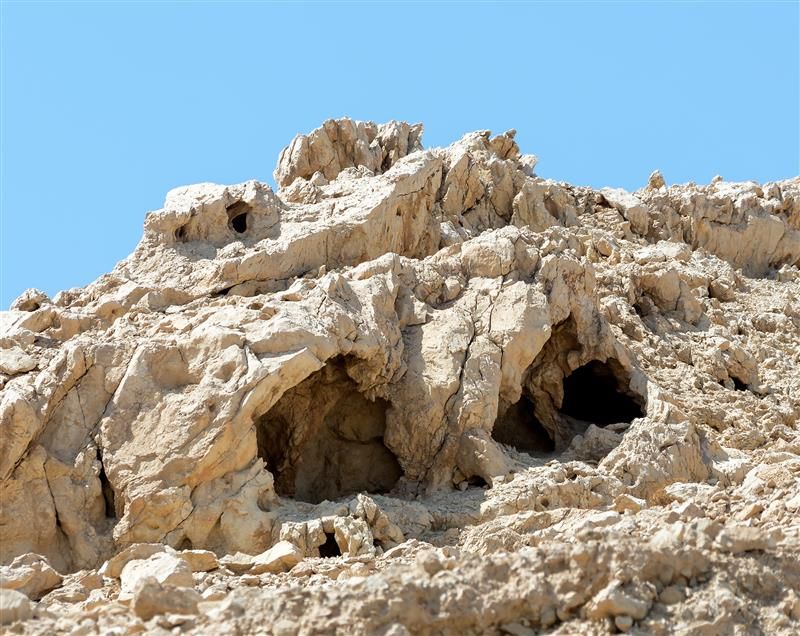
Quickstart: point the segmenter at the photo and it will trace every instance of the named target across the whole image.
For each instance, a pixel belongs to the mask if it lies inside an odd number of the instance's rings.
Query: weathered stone
[[[161,583],[153,577],[145,577],[138,580],[134,589],[131,604],[134,613],[141,619],[146,621],[157,615],[164,614],[172,614],[187,615],[196,614],[198,610],[198,603],[202,600],[202,596],[195,590]]]
[[[177,587],[192,587],[194,583],[191,569],[186,561],[172,554],[162,552],[145,559],[129,561],[123,568],[120,574],[120,599],[130,598],[138,582],[146,578],[154,578],[157,583]]]
[[[19,621],[24,621],[32,617],[33,613],[33,605],[27,596],[13,589],[0,588],[0,625],[7,625]]]
[[[248,571],[249,574],[276,573],[289,571],[295,565],[301,561],[303,557],[303,553],[294,545],[286,541],[280,541],[265,552],[255,556],[252,560],[253,565]]]
[[[187,562],[193,572],[206,572],[219,568],[219,563],[215,553],[205,550],[184,550],[179,553],[180,558]]]
[[[61,584],[62,576],[51,567],[47,559],[35,554],[27,554],[16,558],[8,566],[0,566],[0,588],[17,590],[33,600],[38,600],[48,592]]]

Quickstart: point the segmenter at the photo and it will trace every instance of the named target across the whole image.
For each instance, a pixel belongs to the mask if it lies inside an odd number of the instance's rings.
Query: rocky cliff
[[[31,289],[0,314],[0,595],[2,620],[21,633],[114,633],[114,629],[203,633],[525,634],[534,633],[797,633],[800,622],[800,181],[668,185],[657,171],[641,191],[595,190],[538,178],[535,156],[521,154],[512,131],[493,137],[488,131],[473,132],[445,149],[423,149],[421,125],[364,123],[342,118],[296,138],[280,155],[274,175],[279,191],[257,181],[229,186],[203,184],[171,190],[162,209],[147,215],[142,240],[131,255],[89,286],[48,296]]]

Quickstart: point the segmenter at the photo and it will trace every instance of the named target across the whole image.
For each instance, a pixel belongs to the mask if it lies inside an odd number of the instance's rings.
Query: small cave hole
[[[608,362],[592,361],[578,368],[565,378],[563,384],[564,393],[561,409],[562,414],[603,427],[617,423],[630,423],[636,418],[645,416],[638,398],[629,389],[627,375],[619,362],[610,358]]]
[[[341,556],[341,551],[333,533],[326,532],[325,535],[326,539],[324,543],[318,547],[320,557],[327,558],[331,558]]]
[[[176,229],[175,234],[175,239],[180,242],[185,241],[187,235],[186,224]]]
[[[288,390],[269,411],[256,420],[256,426],[259,454],[274,477],[276,492],[280,495],[315,504],[325,500],[335,500],[361,492],[380,494],[390,492],[403,474],[396,456],[384,443],[388,402],[380,398],[368,399],[346,372],[344,360],[337,358],[292,389]]]
[[[249,223],[249,215],[252,209],[250,205],[242,201],[238,201],[226,207],[228,215],[230,228],[235,232],[239,234],[243,234],[247,231]]]
[[[489,485],[483,477],[476,475],[472,475],[467,481],[468,487],[479,488],[485,488]]]
[[[104,501],[105,513],[105,517],[111,519],[116,518],[115,497],[114,491],[107,476],[105,471],[100,448],[97,448],[96,457],[100,464],[99,480],[101,485],[101,489]]]
[[[524,394],[519,401],[509,406],[502,415],[498,417],[492,431],[492,437],[498,442],[511,446],[522,452],[537,455],[548,454],[555,451],[555,442],[534,413],[534,403]]]
[[[180,551],[189,550],[193,550],[193,544],[191,540],[186,536],[179,544],[176,549]]]
[[[734,389],[738,391],[745,391],[749,390],[747,383],[743,382],[742,380],[735,376],[732,375],[730,376],[734,386]]]

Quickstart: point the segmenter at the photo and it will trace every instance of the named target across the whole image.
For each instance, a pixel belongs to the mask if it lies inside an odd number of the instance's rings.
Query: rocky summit
[[[199,184],[169,191],[163,208],[147,215],[142,239],[132,254],[92,284],[54,296],[29,289],[0,317],[0,620],[8,634],[558,634],[797,634],[800,621],[800,177],[783,181],[668,185],[658,171],[636,192],[575,186],[535,176],[536,157],[521,153],[513,133],[472,132],[446,148],[424,149],[421,125],[339,120],[297,137],[281,152],[274,175],[278,190],[256,180],[236,185]]]

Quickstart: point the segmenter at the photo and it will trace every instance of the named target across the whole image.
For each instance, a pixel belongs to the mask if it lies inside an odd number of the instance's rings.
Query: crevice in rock
[[[735,390],[740,391],[745,391],[749,390],[747,383],[746,383],[737,377],[732,374],[730,377],[733,383]]]
[[[318,547],[320,557],[327,558],[331,558],[341,556],[341,551],[335,538],[334,532],[326,532],[325,535],[326,539],[324,543]]]
[[[187,550],[193,550],[193,543],[188,537],[184,537],[182,541],[177,545],[176,549],[180,551]]]
[[[614,423],[630,423],[636,418],[645,416],[641,405],[628,387],[629,379],[620,363],[612,358],[605,362],[594,360],[578,368],[565,378],[563,383],[564,393],[560,412],[565,415],[603,427]]]
[[[517,402],[508,406],[502,414],[498,416],[492,431],[492,436],[496,441],[513,447],[522,452],[535,455],[548,454],[555,450],[555,443],[551,436],[536,416],[534,404],[527,395],[523,395]]]
[[[115,495],[114,491],[106,474],[104,467],[101,449],[98,447],[96,451],[96,457],[100,464],[99,478],[105,506],[105,517],[111,519],[116,518]]]
[[[298,385],[286,392],[269,411],[255,421],[259,456],[265,460],[268,469],[274,475],[276,492],[280,495],[312,503],[337,499],[365,491],[369,493],[388,493],[403,474],[396,456],[383,444],[388,402],[379,398],[370,399],[361,392],[358,385],[347,375],[345,359],[336,358]]]
[[[244,201],[238,201],[226,207],[226,211],[228,215],[229,222],[229,226],[235,233],[242,234],[247,231],[249,224],[249,216],[253,208]]]

